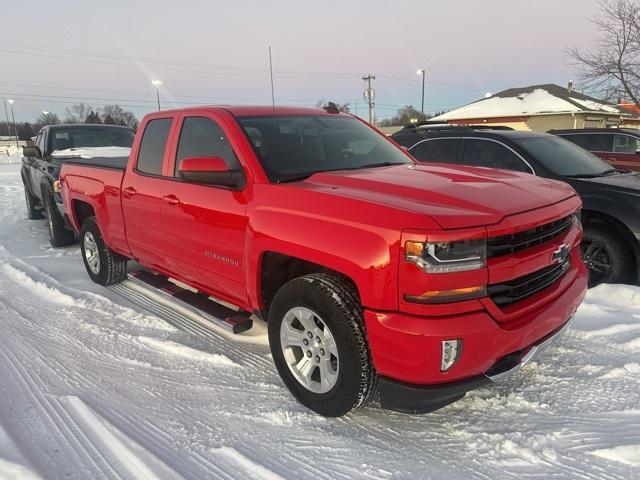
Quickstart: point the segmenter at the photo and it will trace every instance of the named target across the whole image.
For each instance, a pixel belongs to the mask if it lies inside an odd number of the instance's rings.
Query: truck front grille
[[[513,234],[490,238],[487,240],[487,258],[491,258],[509,254],[528,249],[547,242],[559,236],[570,228],[575,219],[575,215],[570,215],[556,221],[549,223],[527,230]]]
[[[505,307],[525,299],[550,286],[554,283],[568,270],[570,263],[570,258],[567,258],[564,262],[552,265],[527,275],[502,283],[489,285],[487,289],[488,295],[498,307]]]

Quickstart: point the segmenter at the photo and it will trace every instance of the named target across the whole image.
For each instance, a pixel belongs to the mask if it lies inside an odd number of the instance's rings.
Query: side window
[[[456,163],[458,146],[461,140],[454,138],[446,139],[435,139],[423,141],[410,149],[410,153],[418,160],[422,162]]]
[[[164,154],[168,136],[172,122],[170,117],[165,119],[160,119],[152,120],[146,125],[141,142],[140,149],[138,155],[136,169],[141,172],[153,175],[161,175]]]
[[[562,134],[564,135],[560,135],[560,137],[572,142],[573,143],[583,148],[588,149],[588,139],[589,135],[581,134],[570,135],[566,135]]]
[[[532,173],[530,169],[521,158],[520,158],[507,147],[499,143],[491,141],[479,139],[466,139],[462,162],[467,165],[503,169],[527,173]]]
[[[174,174],[178,177],[178,169],[180,161],[185,158],[192,157],[217,157],[222,158],[230,169],[235,169],[239,168],[239,162],[229,142],[224,133],[217,123],[209,118],[203,117],[187,117],[184,121],[180,135],[176,160],[175,170]]]
[[[614,135],[613,144],[613,152],[620,153],[627,153],[634,154],[638,152],[639,148],[638,143],[638,139],[634,137],[627,135]]]
[[[588,150],[591,151],[612,152],[612,139],[613,135],[609,134],[583,134],[586,140],[584,145],[579,145]]]

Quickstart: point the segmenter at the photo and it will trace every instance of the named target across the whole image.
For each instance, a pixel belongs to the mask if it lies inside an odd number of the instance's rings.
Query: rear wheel
[[[322,415],[334,417],[343,415],[365,404],[375,390],[376,374],[370,360],[361,306],[357,292],[349,282],[337,276],[325,274],[311,274],[289,281],[277,291],[269,310],[269,343],[276,367],[285,384],[294,396],[305,406]]]
[[[64,219],[60,214],[55,204],[53,193],[43,188],[42,194],[44,210],[45,211],[50,237],[50,242],[53,247],[59,247],[69,245],[75,242],[75,237],[74,232],[66,228],[66,224]]]
[[[80,233],[81,250],[84,263],[88,274],[93,281],[102,285],[109,285],[120,282],[126,278],[127,272],[127,258],[120,255],[114,252],[105,244],[94,216],[84,220]]]
[[[23,177],[23,184],[25,196],[25,200],[27,213],[27,218],[32,220],[36,219],[40,219],[44,218],[42,211],[37,208],[39,203],[37,198],[32,194]]]
[[[601,227],[585,226],[583,240],[581,244],[581,252],[583,260],[589,271],[589,279],[588,284],[590,288],[602,283],[621,283],[628,280],[630,268],[632,262],[625,250],[625,243],[623,239]]]

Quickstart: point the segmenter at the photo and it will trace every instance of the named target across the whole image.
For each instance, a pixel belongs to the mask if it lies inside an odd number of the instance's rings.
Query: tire
[[[84,221],[80,231],[80,242],[83,261],[88,274],[94,282],[105,286],[120,282],[126,278],[127,274],[127,265],[128,259],[112,251],[105,243],[98,227],[95,217],[90,217]]]
[[[345,279],[330,274],[311,274],[291,280],[278,290],[270,306],[268,317],[268,333],[271,352],[277,369],[283,381],[292,394],[306,407],[324,416],[335,417],[343,415],[366,404],[375,390],[377,376],[372,364],[367,343],[361,304],[355,288]],[[297,374],[290,365],[301,366]],[[289,346],[282,346],[287,337],[290,341]],[[303,319],[308,327],[311,322],[311,328],[307,328],[302,324]],[[307,378],[307,386],[299,378]],[[307,376],[302,372],[308,365]],[[304,345],[305,340],[312,343]]]
[[[60,214],[55,204],[55,200],[53,198],[53,193],[44,188],[42,192],[43,205],[46,216],[50,238],[50,242],[53,247],[60,247],[70,245],[76,242],[74,232],[66,228],[66,223],[64,219]]]
[[[25,198],[27,213],[27,218],[31,220],[40,219],[45,218],[41,210],[37,208],[39,202],[37,198],[31,192],[23,178],[23,184],[24,188]]]
[[[634,263],[627,253],[624,239],[600,226],[585,226],[581,250],[582,257],[589,272],[589,279],[588,284],[589,288],[593,287],[602,283],[622,283],[628,281],[630,274],[630,267]]]

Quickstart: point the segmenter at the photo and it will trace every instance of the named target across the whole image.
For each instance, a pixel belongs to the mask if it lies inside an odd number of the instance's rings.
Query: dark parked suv
[[[103,147],[130,147],[135,133],[130,128],[116,125],[72,124],[62,124],[42,127],[35,140],[35,145],[24,147],[21,174],[24,187],[28,219],[47,218],[52,247],[71,244],[75,237],[73,230],[67,225],[64,215],[64,209],[60,193],[55,191],[54,183],[58,178],[64,155],[60,156],[52,155],[54,152],[69,151],[71,157],[73,149]]]
[[[423,126],[414,128],[406,128],[391,136],[394,140],[407,148],[418,161],[427,162],[453,163],[518,171],[567,182],[579,193],[583,201],[582,221],[584,226],[583,258],[589,269],[591,286],[601,283],[638,282],[640,261],[640,174],[624,170],[618,170],[577,145],[551,134],[503,130],[477,129],[464,127],[434,128]]]
[[[576,144],[600,157],[615,167],[621,169],[640,171],[640,130],[631,128],[611,129],[597,129],[558,130],[552,130],[548,132],[559,136]]]

